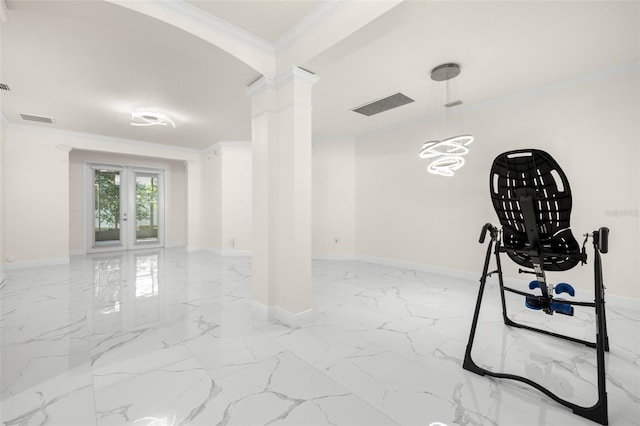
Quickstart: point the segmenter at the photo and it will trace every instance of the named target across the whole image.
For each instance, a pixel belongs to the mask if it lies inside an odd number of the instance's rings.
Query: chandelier
[[[419,154],[420,158],[431,160],[427,168],[428,172],[443,176],[453,176],[455,171],[461,168],[465,163],[464,157],[469,151],[468,146],[475,140],[471,134],[461,134],[463,126],[460,108],[462,102],[459,97],[457,85],[455,79],[460,73],[460,65],[453,63],[448,63],[436,67],[431,71],[432,87],[429,103],[434,105],[434,111],[438,111],[443,104],[446,109],[446,116],[442,123],[446,126],[446,133],[456,135],[437,140],[432,140],[424,143]]]

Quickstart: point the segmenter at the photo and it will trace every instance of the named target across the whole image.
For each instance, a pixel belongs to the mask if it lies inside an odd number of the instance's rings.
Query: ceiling
[[[406,1],[306,63],[299,65],[316,73],[320,78],[313,91],[313,131],[317,136],[361,134],[426,116],[428,111],[429,70],[444,62],[459,62],[463,71],[457,79],[464,104],[474,105],[640,60],[640,2],[477,2]],[[2,27],[2,82],[11,86],[11,92],[2,92],[2,111],[10,122],[24,124],[18,113],[55,117],[54,128],[201,149],[220,141],[251,140],[250,103],[244,91],[260,74],[216,47],[188,33],[154,19],[107,2],[7,0],[9,19]],[[190,1],[192,5],[271,42],[275,42],[322,2],[318,1]],[[349,110],[363,103],[401,91],[417,102],[370,117],[361,116]],[[165,113],[176,122],[176,127],[136,127],[129,125],[132,111],[146,109]],[[46,124],[27,123],[35,126],[52,127]]]
[[[272,43],[276,42],[284,34],[293,27],[316,7],[320,4],[321,0],[300,0],[296,1],[286,0],[252,0],[248,1],[228,0],[186,0],[192,5],[212,15],[222,19],[238,27],[254,34]]]
[[[314,129],[345,134],[357,134],[375,131],[384,127],[417,119],[434,112],[428,96],[433,84],[430,78],[430,70],[443,63],[455,62],[461,65],[461,73],[456,79],[461,99],[467,105],[475,105],[626,64],[640,60],[640,2],[484,1],[439,2],[406,1],[328,51],[303,66],[316,72],[321,78],[314,88]],[[350,112],[351,108],[398,92],[404,93],[416,102],[370,117]]]

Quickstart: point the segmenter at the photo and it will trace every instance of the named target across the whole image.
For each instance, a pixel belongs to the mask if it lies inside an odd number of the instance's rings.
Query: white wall
[[[235,144],[224,145],[220,147],[222,165],[221,170],[221,214],[222,220],[220,249],[224,252],[232,250],[245,254],[251,250],[252,236],[252,153],[250,143],[239,143]]]
[[[187,243],[189,247],[203,247],[205,243],[202,228],[202,173],[201,154],[195,151],[92,135],[54,130],[33,126],[10,125],[6,128],[4,177],[6,184],[2,195],[5,208],[4,257],[1,263],[18,263],[68,261],[70,232],[69,227],[70,216],[69,203],[69,153],[72,149],[119,153],[125,155],[139,155],[187,162]]]
[[[73,150],[69,156],[69,209],[70,213],[69,232],[69,249],[71,254],[78,254],[86,252],[84,233],[85,206],[84,199],[84,187],[83,183],[85,162],[92,162],[158,168],[164,170],[165,224],[165,247],[186,246],[187,236],[187,193],[186,170],[184,162],[146,157],[89,151]]]
[[[351,137],[337,137],[324,139],[315,138],[313,142],[312,165],[312,224],[313,228],[312,251],[314,258],[349,258],[355,255],[355,156],[355,139]]]
[[[221,238],[222,217],[221,206],[221,196],[222,166],[220,152],[218,148],[207,151],[203,156],[203,163],[204,167],[203,174],[203,227],[205,235],[206,248],[217,252],[220,250]]]
[[[2,112],[0,112],[0,271],[2,270],[2,259],[4,259],[5,234],[4,217],[4,196],[5,190],[4,186],[5,182],[4,176],[5,172],[4,157],[6,135],[5,134],[5,129],[7,120]],[[2,276],[0,272],[0,281],[2,280]]]
[[[465,125],[476,136],[466,163],[451,179],[426,173],[426,161],[417,157],[422,143],[435,137],[430,132],[434,126],[425,121],[406,124],[357,139],[356,208],[357,253],[361,255],[480,273],[485,248],[478,243],[480,228],[486,222],[498,223],[489,198],[489,171],[492,161],[499,153],[516,148],[538,148],[548,151],[562,166],[570,181],[573,194],[572,228],[577,239],[582,242],[581,234],[605,225],[611,229],[610,253],[604,256],[605,279],[609,294],[639,298],[639,202],[640,78],[638,67],[628,67],[508,98],[467,109],[464,113]],[[592,262],[585,267],[578,267],[561,276],[550,273],[550,280],[565,280],[580,289],[593,290]],[[506,260],[508,275],[518,277],[512,262]]]
[[[225,255],[246,254],[251,250],[252,240],[252,196],[252,154],[250,144],[241,142],[222,142],[213,146],[204,153],[205,218],[208,248]],[[346,137],[314,140],[313,146],[312,173],[312,186],[313,256],[317,258],[352,258],[355,253],[355,139]]]
[[[3,279],[2,270],[3,259],[5,258],[4,252],[5,240],[4,211],[4,195],[5,190],[3,185],[5,181],[4,177],[5,171],[4,163],[5,137],[6,139],[5,128],[8,122],[2,111],[2,95],[0,92],[0,283]],[[3,20],[6,16],[5,5],[3,1],[0,5],[0,31],[2,28]],[[2,43],[0,43],[0,82],[4,82],[2,79]]]

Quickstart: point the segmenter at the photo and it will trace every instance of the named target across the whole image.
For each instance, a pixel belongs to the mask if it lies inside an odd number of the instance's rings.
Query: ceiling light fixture
[[[459,107],[463,103],[459,98],[457,85],[455,79],[460,73],[460,65],[453,63],[447,63],[434,68],[431,72],[432,86],[429,103],[433,105],[433,111],[438,111],[443,105],[446,109],[446,117],[439,121],[446,125],[446,134],[457,133],[459,135],[437,140],[432,140],[424,143],[419,154],[420,158],[433,159],[427,168],[428,172],[443,176],[453,176],[455,171],[461,168],[465,163],[463,156],[470,152],[468,146],[474,139],[471,134],[461,134],[463,126],[462,115]]]
[[[130,124],[133,126],[147,126],[160,125],[165,126],[169,124],[175,128],[175,123],[164,114],[153,112],[146,111],[142,112],[131,112],[132,121]]]

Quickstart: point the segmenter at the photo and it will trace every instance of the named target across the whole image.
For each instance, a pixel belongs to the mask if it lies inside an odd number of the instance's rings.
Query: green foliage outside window
[[[96,228],[101,229],[119,229],[120,225],[120,189],[118,172],[96,171],[95,176],[95,206]],[[136,219],[139,221],[149,220],[151,225],[154,225],[154,215],[156,210],[158,190],[156,179],[149,179],[149,185],[138,181],[136,183]]]

